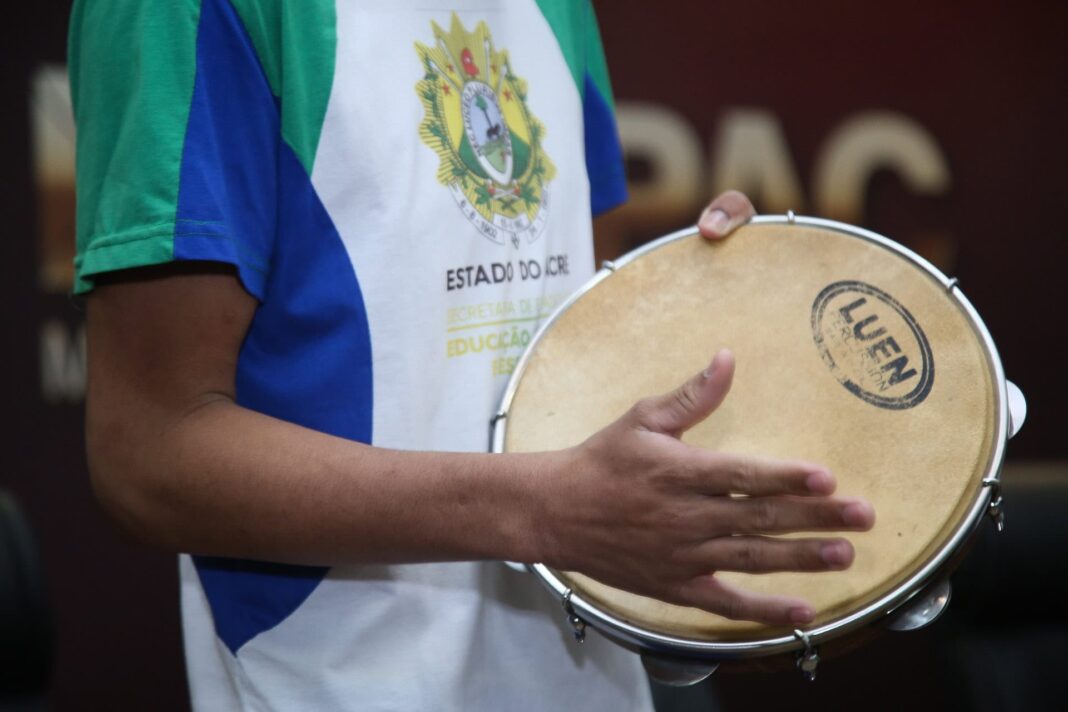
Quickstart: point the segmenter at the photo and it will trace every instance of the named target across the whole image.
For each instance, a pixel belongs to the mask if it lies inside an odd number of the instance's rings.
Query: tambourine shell
[[[709,242],[690,230],[673,235],[621,260],[611,274],[603,274],[552,317],[523,358],[505,397],[500,449],[511,452],[552,450],[575,445],[620,416],[639,398],[668,391],[705,366],[714,352],[728,346],[736,356],[733,389],[719,410],[682,437],[687,443],[711,449],[808,460],[826,464],[837,477],[839,494],[865,496],[876,508],[877,522],[872,532],[847,534],[857,552],[850,570],[832,573],[716,574],[751,591],[801,596],[814,604],[819,615],[810,629],[821,635],[882,616],[933,577],[974,528],[990,495],[982,481],[999,470],[1006,436],[1005,385],[997,355],[981,321],[953,283],[927,263],[890,240],[843,224],[791,217],[759,218],[722,242]],[[758,650],[762,642],[788,641],[792,631],[737,621],[616,590],[581,574],[538,568],[555,590],[568,589],[595,625],[633,642],[663,648],[677,640],[690,651]]]

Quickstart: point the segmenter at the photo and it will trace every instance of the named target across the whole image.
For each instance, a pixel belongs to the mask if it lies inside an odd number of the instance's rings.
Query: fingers
[[[698,222],[699,231],[705,237],[711,239],[721,239],[746,222],[755,214],[755,209],[747,196],[740,192],[731,190],[723,193],[714,199],[703,211]]]
[[[811,605],[799,598],[767,595],[754,593],[729,584],[712,575],[696,577],[682,585],[678,591],[678,603],[703,609],[730,619],[754,621],[770,625],[802,625],[811,622],[816,614]]]
[[[742,494],[752,496],[792,495],[809,496],[829,495],[834,492],[836,485],[835,477],[823,467],[812,463],[793,460],[779,460],[746,455],[739,455],[695,449],[692,454],[701,461],[698,467],[704,474],[697,483],[697,491],[709,495]]]
[[[803,571],[812,572],[841,570],[850,567],[854,558],[854,549],[846,539],[781,539],[747,536],[736,536],[713,540],[702,547],[697,554],[709,563],[709,570],[724,570],[758,573],[786,571]],[[805,601],[795,597],[758,594],[724,582],[711,573],[693,578],[676,588],[676,603],[700,608],[731,619],[754,621],[771,625],[801,625],[809,623],[816,617],[813,607]]]
[[[709,562],[709,570],[722,570],[752,573],[762,573],[792,571],[812,572],[844,570],[852,564],[855,553],[852,544],[847,540],[839,538],[825,539],[789,539],[755,536],[736,536],[715,539],[698,548],[695,553],[703,561]]]
[[[718,407],[729,392],[734,370],[734,359],[729,350],[723,349],[716,354],[708,368],[688,381],[672,392],[646,399],[638,403],[632,411],[639,427],[655,432],[669,434],[676,437],[702,420]]]
[[[864,500],[856,498],[838,498],[759,497],[755,498],[734,498],[724,503],[715,526],[734,534],[775,533],[834,530],[865,531],[873,526],[875,518],[873,507]]]

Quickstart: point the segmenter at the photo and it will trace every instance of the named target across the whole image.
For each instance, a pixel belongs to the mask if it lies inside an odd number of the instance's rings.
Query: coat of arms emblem
[[[556,170],[541,144],[545,128],[527,108],[527,83],[513,73],[507,51],[496,51],[487,25],[482,21],[469,33],[453,13],[449,33],[431,22],[435,41],[432,48],[416,42],[416,50],[423,65],[424,77],[415,86],[426,113],[420,128],[421,139],[441,157],[437,178],[446,187],[463,213],[487,239],[502,245],[509,241],[518,248],[521,239],[536,241],[545,224],[549,202],[549,184]]]

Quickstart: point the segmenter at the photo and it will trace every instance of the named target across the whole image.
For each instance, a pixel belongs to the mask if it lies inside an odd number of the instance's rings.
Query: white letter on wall
[[[625,209],[629,212],[644,216],[691,212],[703,199],[702,153],[700,140],[695,130],[682,116],[665,106],[645,103],[621,102],[617,106],[617,118],[621,142],[628,157],[641,159],[649,164],[651,175],[649,181],[629,183],[630,200]]]
[[[782,212],[803,210],[804,203],[800,182],[779,122],[771,112],[752,109],[735,109],[724,114],[712,154],[712,195],[728,189],[737,189],[744,192],[765,212]]]
[[[62,321],[52,320],[43,325],[40,334],[40,362],[42,395],[47,403],[78,402],[84,398],[86,382],[85,326],[80,324],[73,333]]]
[[[886,111],[864,113],[846,121],[831,134],[817,158],[813,179],[814,201],[820,215],[850,223],[858,223],[864,218],[863,211],[866,190],[871,177],[879,169],[893,170],[914,193],[929,195],[944,192],[950,184],[950,174],[945,157],[932,135],[923,127],[905,115]]]

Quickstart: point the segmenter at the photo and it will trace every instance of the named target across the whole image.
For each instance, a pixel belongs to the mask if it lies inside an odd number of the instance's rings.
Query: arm
[[[257,304],[228,270],[201,263],[135,270],[117,274],[90,295],[88,305],[89,374],[87,429],[90,469],[98,499],[123,528],[152,544],[172,550],[309,564],[516,557],[523,560],[535,559],[530,490],[532,473],[543,469],[540,456],[499,458],[464,454],[435,454],[389,451],[313,431],[242,408],[233,401],[238,350]]]
[[[641,401],[615,423],[577,447],[562,452],[501,455],[391,451],[329,436],[244,409],[233,401],[237,354],[257,304],[228,269],[199,263],[126,271],[100,283],[89,299],[88,445],[94,486],[103,505],[124,528],[160,547],[198,553],[309,564],[510,559],[581,571],[623,589],[732,616],[776,623],[804,623],[814,615],[810,607],[795,598],[760,596],[723,586],[712,573],[718,569],[752,571],[840,569],[850,565],[854,553],[846,540],[831,538],[777,540],[759,535],[786,531],[864,529],[872,525],[871,507],[862,501],[833,497],[833,476],[816,465],[733,456],[687,447],[677,436],[706,416],[727,396],[734,362],[726,351],[675,392]]]

